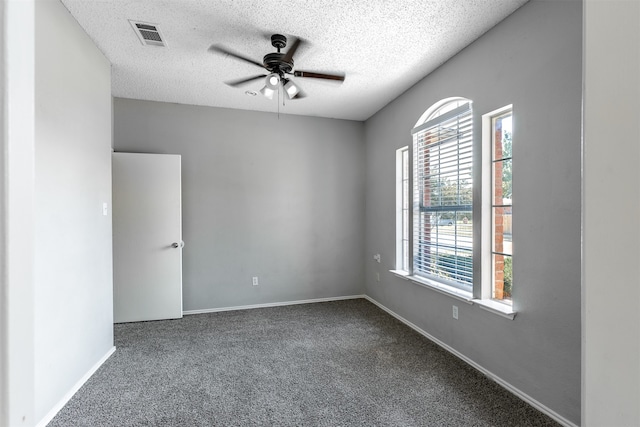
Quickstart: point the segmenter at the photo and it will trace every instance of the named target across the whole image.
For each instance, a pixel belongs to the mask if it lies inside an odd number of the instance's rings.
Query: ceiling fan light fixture
[[[270,88],[267,85],[260,90],[260,93],[268,99],[273,99],[273,97],[276,91],[275,90]]]
[[[266,78],[266,87],[270,89],[276,91],[280,83],[280,76],[276,73],[271,73],[273,74],[269,74]]]
[[[289,99],[293,99],[300,91],[299,87],[292,82],[291,80],[285,79],[284,89]]]

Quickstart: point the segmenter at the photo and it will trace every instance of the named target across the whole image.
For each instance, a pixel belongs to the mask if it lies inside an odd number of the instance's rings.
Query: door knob
[[[177,243],[175,242],[170,246],[173,248],[178,248],[181,246]]]

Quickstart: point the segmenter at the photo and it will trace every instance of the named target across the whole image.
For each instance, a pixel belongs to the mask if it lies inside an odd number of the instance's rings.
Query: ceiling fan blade
[[[211,52],[221,53],[232,57],[249,63],[257,66],[261,68],[265,68],[263,64],[246,57],[223,47],[218,45],[211,45],[208,50]]]
[[[292,60],[293,56],[300,45],[302,41],[300,38],[297,38],[288,50],[282,59],[283,62],[289,62]]]
[[[255,76],[254,76],[237,80],[226,82],[225,83],[230,86],[235,87],[266,77],[266,75],[257,75]]]
[[[305,71],[294,71],[294,76],[299,77],[303,77],[323,79],[338,81],[345,81],[345,74],[329,74],[313,72]]]

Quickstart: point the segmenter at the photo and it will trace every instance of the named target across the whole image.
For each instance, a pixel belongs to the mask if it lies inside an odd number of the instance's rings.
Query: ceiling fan
[[[330,74],[308,71],[294,70],[294,65],[293,56],[302,43],[302,39],[296,38],[285,54],[280,51],[287,46],[287,37],[280,34],[273,34],[271,37],[271,45],[276,48],[277,52],[269,53],[264,56],[262,63],[251,59],[219,45],[212,45],[208,51],[224,54],[234,58],[257,66],[267,71],[270,74],[262,74],[227,82],[225,82],[228,86],[236,87],[261,79],[265,78],[265,85],[260,91],[263,95],[269,99],[273,99],[273,95],[282,87],[284,91],[289,99],[298,99],[304,97],[304,93],[299,86],[286,76],[322,79],[342,82],[346,79],[344,74]]]

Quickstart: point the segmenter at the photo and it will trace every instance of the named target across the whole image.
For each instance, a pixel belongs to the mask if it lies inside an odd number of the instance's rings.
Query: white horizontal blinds
[[[413,273],[420,276],[442,279],[455,286],[470,290],[473,279],[472,256],[472,124],[471,103],[466,103],[416,127],[413,131],[414,137],[414,246]]]

